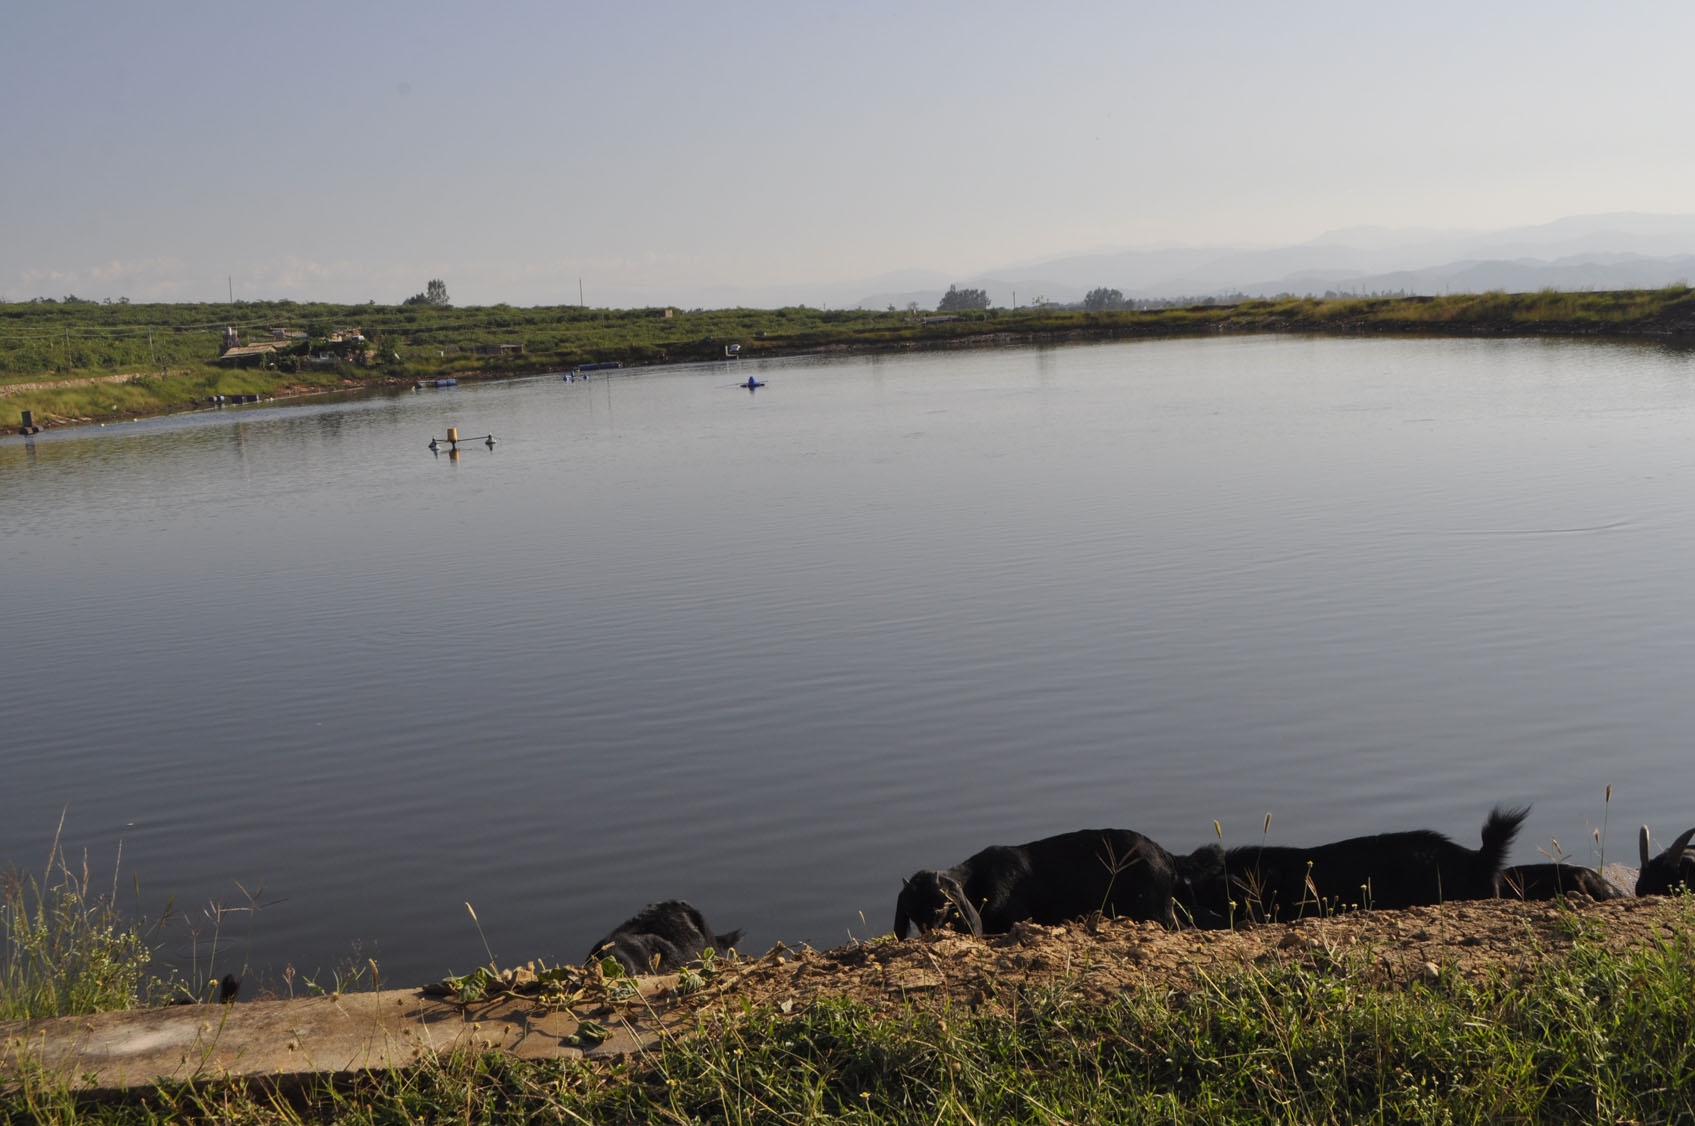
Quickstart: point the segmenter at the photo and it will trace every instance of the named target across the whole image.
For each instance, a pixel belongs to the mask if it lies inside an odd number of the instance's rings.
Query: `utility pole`
[[[233,305],[233,278],[231,275],[227,275],[227,279],[229,286],[229,303]]]
[[[581,277],[579,277],[579,304],[580,308],[586,307],[585,304],[583,294],[583,285]]]

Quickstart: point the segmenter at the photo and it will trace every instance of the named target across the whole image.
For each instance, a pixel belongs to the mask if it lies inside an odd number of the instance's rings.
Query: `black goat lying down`
[[[744,933],[741,929],[716,936],[699,910],[683,900],[668,900],[651,904],[621,924],[592,948],[584,963],[594,963],[609,957],[613,958],[630,974],[647,974],[673,971],[698,958],[709,948],[716,954],[727,954]]]
[[[1173,897],[1175,878],[1171,854],[1150,839],[1131,830],[1099,829],[1067,833],[1016,846],[989,846],[949,870],[921,870],[902,883],[893,931],[897,938],[905,938],[910,924],[922,933],[948,926],[980,937],[986,933],[1003,933],[1022,920],[1051,925],[1086,916],[1093,912],[1174,926]]]
[[[1214,844],[1175,861],[1179,877],[1189,880],[1195,901],[1195,924],[1204,927],[1227,927],[1234,921],[1276,921],[1361,907],[1392,908],[1439,904],[1446,901],[1493,898],[1501,865],[1529,810],[1495,808],[1482,826],[1482,850],[1471,850],[1434,831],[1420,830],[1365,836],[1308,848],[1243,846],[1226,851]]]
[[[1695,850],[1689,847],[1691,838],[1695,836],[1695,828],[1685,831],[1665,851],[1650,859],[1651,845],[1649,830],[1645,824],[1639,831],[1639,844],[1641,865],[1634,893],[1639,896],[1673,893],[1682,885],[1695,891]]]
[[[1616,886],[1592,869],[1561,863],[1541,863],[1508,867],[1502,870],[1499,880],[1499,897],[1526,900],[1546,900],[1584,896],[1597,901],[1627,897],[1630,893]]]

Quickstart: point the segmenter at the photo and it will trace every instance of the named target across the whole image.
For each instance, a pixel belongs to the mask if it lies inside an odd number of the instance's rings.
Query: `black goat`
[[[1695,828],[1685,831],[1665,851],[1650,859],[1651,845],[1649,830],[1645,824],[1639,831],[1639,844],[1641,865],[1635,891],[1637,896],[1669,894],[1677,890],[1681,885],[1695,890],[1695,850],[1689,847]]]
[[[1499,877],[1498,894],[1503,898],[1526,900],[1549,900],[1557,898],[1574,898],[1581,895],[1597,901],[1628,897],[1630,893],[1616,886],[1592,869],[1561,863],[1540,863],[1509,867],[1502,870]]]
[[[1176,881],[1171,854],[1149,838],[1129,830],[1101,829],[1070,832],[1017,846],[989,846],[949,870],[921,870],[905,882],[898,897],[893,931],[897,938],[905,938],[910,924],[922,933],[948,926],[980,937],[985,933],[1003,933],[1021,919],[1051,925],[1090,915],[1095,912],[1176,926],[1172,897]]]
[[[1363,907],[1396,908],[1493,897],[1502,863],[1529,810],[1495,808],[1482,828],[1482,850],[1471,850],[1434,831],[1420,830],[1365,836],[1308,848],[1245,846],[1224,850],[1215,844],[1174,860],[1179,879],[1188,879],[1194,898],[1194,922],[1201,927],[1227,927],[1234,921],[1264,922]]]
[[[646,974],[673,971],[698,958],[709,948],[717,954],[727,954],[744,933],[741,929],[716,936],[699,910],[683,900],[669,900],[651,904],[621,924],[592,948],[584,963],[593,963],[612,957],[630,974]]]

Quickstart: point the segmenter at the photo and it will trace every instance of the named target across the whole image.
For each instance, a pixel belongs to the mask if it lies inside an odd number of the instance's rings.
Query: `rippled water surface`
[[[1216,817],[1230,842],[1294,843],[1427,825],[1471,844],[1492,802],[1536,802],[1517,860],[1553,846],[1590,863],[1604,817],[1608,855],[1629,860],[1641,820],[1667,836],[1695,822],[1695,360],[1658,348],[1537,342],[1365,341],[1252,338],[680,368],[568,384],[549,378],[283,408],[251,408],[0,441],[1,859],[37,868],[65,812],[65,843],[98,872],[139,876],[144,907],[177,898],[171,956],[216,960],[271,983],[376,957],[388,982],[414,984],[488,960],[466,901],[501,961],[579,959],[596,937],[649,900],[682,896],[759,948],[779,939],[823,946],[887,930],[900,877],[999,844],[1087,826],[1133,827],[1183,851],[1211,840]],[[449,459],[424,448],[449,427],[500,440]],[[730,386],[752,370],[769,385],[753,393]]]

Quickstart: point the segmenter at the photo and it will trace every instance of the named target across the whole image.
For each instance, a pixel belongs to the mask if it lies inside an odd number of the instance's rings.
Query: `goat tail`
[[[728,953],[735,945],[741,941],[745,934],[745,930],[739,928],[728,933],[715,936],[713,946],[718,953],[723,954]]]
[[[1501,870],[1508,853],[1522,826],[1531,811],[1531,807],[1505,808],[1497,805],[1490,813],[1483,826],[1480,859],[1486,871],[1492,877]]]

